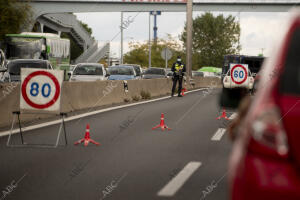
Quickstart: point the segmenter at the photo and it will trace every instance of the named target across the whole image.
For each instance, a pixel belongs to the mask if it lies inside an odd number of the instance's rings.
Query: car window
[[[147,69],[144,74],[150,74],[161,75],[165,75],[165,71],[163,69],[155,68],[149,68],[151,69]]]
[[[74,70],[73,74],[76,75],[103,75],[103,71],[101,66],[97,65],[78,65]]]
[[[15,75],[20,75],[20,69],[23,68],[36,68],[47,69],[47,63],[45,62],[30,62],[26,61],[28,62],[10,62],[8,65],[8,69],[10,74]]]
[[[112,75],[132,75],[130,76],[134,75],[134,73],[133,68],[127,67],[111,67],[109,68],[108,69],[108,70],[111,76]]]
[[[290,45],[287,51],[287,54],[284,68],[283,73],[280,79],[280,92],[285,94],[300,95],[300,59],[299,55],[300,49],[300,28],[297,28],[292,37],[291,42],[290,40]]]

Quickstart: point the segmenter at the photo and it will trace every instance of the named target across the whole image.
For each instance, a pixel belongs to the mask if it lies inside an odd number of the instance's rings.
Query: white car
[[[70,81],[92,81],[103,80],[107,80],[108,75],[103,65],[102,64],[94,63],[79,63],[81,64],[77,64],[74,69],[72,75],[71,73]]]
[[[223,87],[228,89],[239,88],[247,88],[248,90],[252,90],[253,88],[254,82],[254,78],[251,73],[249,69],[247,68],[246,70],[247,72],[240,70],[242,71],[234,71],[232,75],[231,74],[231,69],[227,72],[223,79]]]

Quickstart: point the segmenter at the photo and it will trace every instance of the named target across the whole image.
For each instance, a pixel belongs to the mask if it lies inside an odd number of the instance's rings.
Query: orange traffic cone
[[[184,96],[185,96],[184,92],[187,92],[187,89],[185,88],[184,87],[181,91],[181,95]]]
[[[90,138],[90,125],[88,124],[87,123],[86,128],[85,137],[82,139],[74,143],[74,145],[76,145],[80,144],[84,142],[84,146],[88,146],[89,142],[90,142],[96,145],[100,145],[101,144],[95,141]]]
[[[165,129],[170,130],[172,130],[166,126],[164,120],[164,115],[162,112],[161,116],[161,120],[160,125],[156,125],[158,126],[152,128],[152,130],[154,130],[158,128],[161,128],[164,132]]]
[[[222,118],[227,119],[225,120],[229,120],[229,119],[226,114],[226,111],[223,107],[222,115],[216,118],[218,120]]]

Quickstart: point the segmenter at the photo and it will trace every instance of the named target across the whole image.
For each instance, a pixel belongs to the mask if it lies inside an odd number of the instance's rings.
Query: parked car
[[[32,68],[49,69],[53,70],[53,68],[49,61],[45,60],[35,59],[15,59],[17,60],[13,60],[9,61],[6,67],[5,66],[6,70],[1,70],[3,71],[0,75],[0,81],[3,82],[17,82],[21,80],[20,74],[21,72],[21,68]]]
[[[127,64],[123,65],[118,65],[121,66],[132,66],[134,68],[136,75],[136,79],[141,79],[142,77],[142,71],[143,73],[141,66],[140,65],[132,64]]]
[[[74,69],[72,75],[71,73],[70,81],[92,81],[103,80],[107,80],[108,75],[103,65],[102,64],[94,63],[79,63],[81,64],[77,64]]]
[[[204,73],[203,72],[193,71],[192,72],[192,77],[204,77]]]
[[[231,200],[264,200],[268,199],[277,200],[300,200],[300,136],[299,132],[300,106],[300,59],[299,55],[300,49],[300,9],[292,15],[290,23],[286,23],[288,28],[282,41],[276,41],[279,46],[273,49],[276,50],[263,66],[263,70],[261,71],[258,90],[245,116],[238,125],[236,129],[238,134],[233,149],[229,165],[229,177]],[[271,76],[276,72],[277,76]]]
[[[167,68],[166,71],[167,78],[172,78],[173,77],[173,73],[170,68]]]
[[[109,75],[109,80],[130,80],[137,79],[136,73],[133,66],[128,66],[121,65],[117,66],[112,66],[108,68]]]
[[[142,77],[144,78],[142,79],[150,79],[161,78],[165,78],[167,77],[166,70],[162,68],[158,68],[153,67],[146,69],[144,72]]]

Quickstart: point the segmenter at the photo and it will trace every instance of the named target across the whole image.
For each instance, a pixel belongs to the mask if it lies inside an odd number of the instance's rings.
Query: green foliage
[[[81,26],[91,35],[92,35],[92,28],[91,28],[85,23],[81,21],[80,22]]]
[[[22,2],[15,0],[0,0],[0,40],[4,40],[5,34],[14,33],[19,33],[22,29],[31,25],[32,19],[32,10],[30,6],[27,1]]]
[[[83,53],[83,48],[78,45],[70,34],[66,33],[62,33],[61,36],[61,38],[66,38],[70,40],[70,59],[73,60],[75,59]]]
[[[142,90],[140,93],[140,94],[142,98],[143,99],[148,100],[146,99],[151,99],[151,93],[147,91]]]
[[[152,46],[151,51],[151,65],[154,67],[165,67],[165,60],[161,58],[161,52],[164,48],[168,47],[172,52],[173,54],[172,58],[168,62],[168,67],[171,67],[174,62],[175,62],[178,55],[183,55],[182,48],[182,46],[173,38],[169,35],[167,40],[161,39],[158,40],[156,44],[153,41],[151,45]],[[132,43],[134,42],[129,43],[130,51],[124,55],[124,63],[133,64],[138,64],[144,67],[148,66],[149,52],[149,46],[148,41],[143,42],[145,43]]]
[[[209,66],[222,67],[224,55],[229,54],[237,54],[241,48],[239,44],[240,36],[240,27],[239,23],[235,21],[235,17],[231,15],[225,18],[222,14],[215,17],[212,13],[206,13],[202,15],[197,17],[193,21],[193,69],[195,70],[201,67],[205,66]],[[186,44],[186,26],[181,36],[181,40]]]

